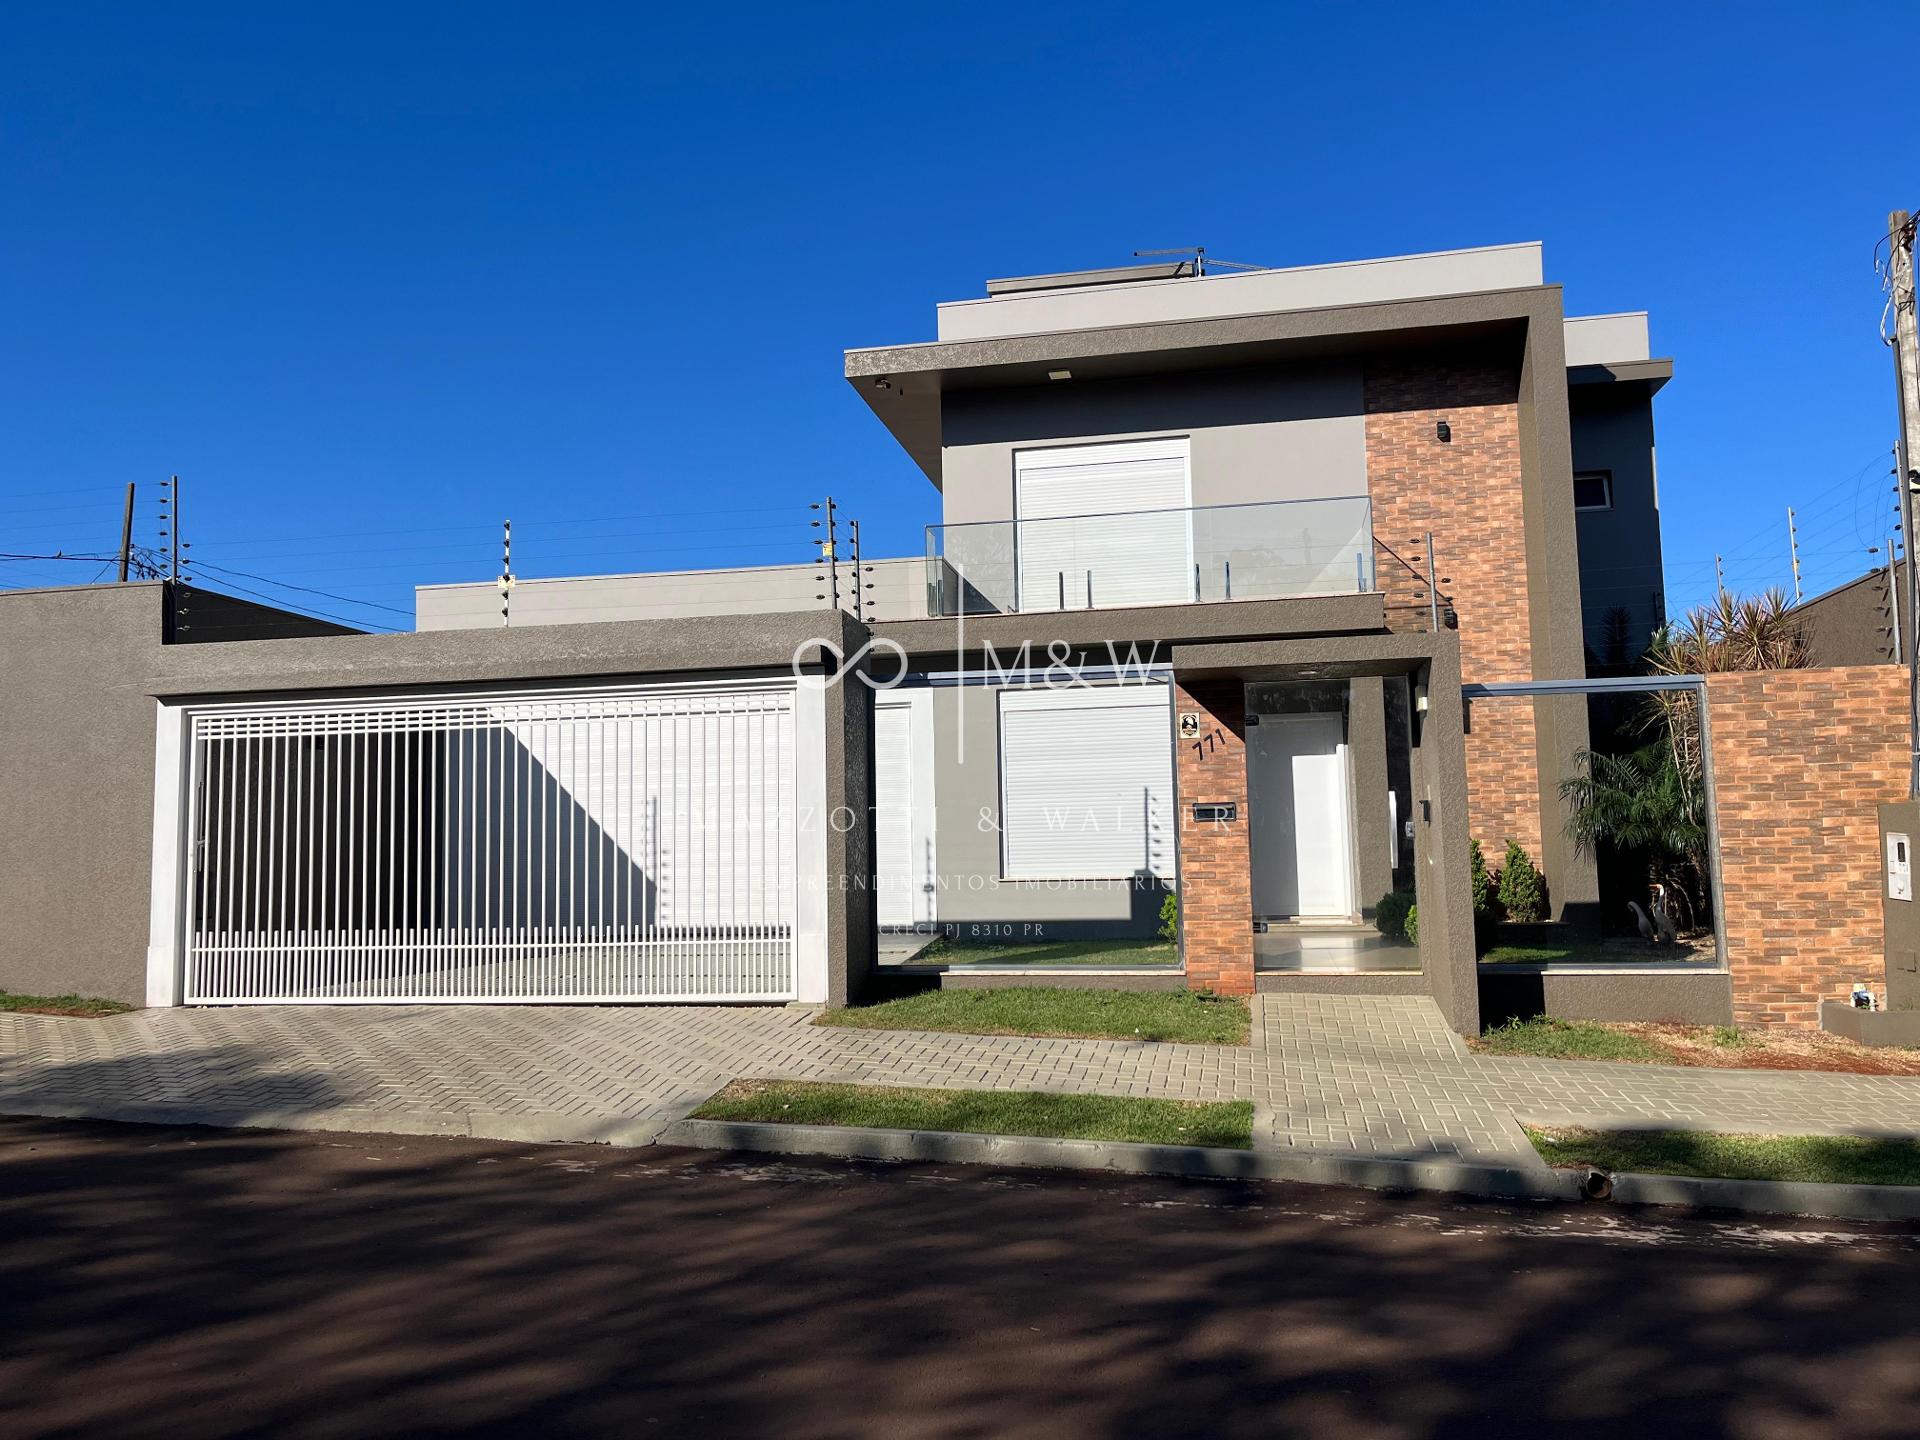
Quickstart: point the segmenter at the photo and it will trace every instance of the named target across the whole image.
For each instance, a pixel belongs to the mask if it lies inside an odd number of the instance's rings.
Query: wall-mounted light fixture
[[[1436,430],[1437,439],[1442,443],[1451,443],[1452,433],[1449,421],[1441,420],[1437,423]]]
[[[876,389],[883,390],[888,390],[892,388],[891,382],[889,377],[882,376],[874,377],[873,384]]]

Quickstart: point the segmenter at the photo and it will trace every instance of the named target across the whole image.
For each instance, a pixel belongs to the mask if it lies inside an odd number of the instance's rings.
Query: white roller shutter
[[[1174,603],[1193,599],[1192,555],[1188,441],[1184,437],[1020,451],[1016,455],[1016,537],[1020,610],[1075,608]]]
[[[1125,878],[1146,872],[1168,881],[1173,875],[1172,747],[1166,686],[1159,683],[1065,690],[1006,690],[1000,695],[1003,873],[1007,879],[1072,879]]]

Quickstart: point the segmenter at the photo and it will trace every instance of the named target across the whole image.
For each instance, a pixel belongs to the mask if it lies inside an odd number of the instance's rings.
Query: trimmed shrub
[[[1418,935],[1417,904],[1409,907],[1405,920],[1404,933],[1406,939],[1411,942],[1418,943]]]
[[[1414,895],[1409,892],[1393,891],[1385,894],[1375,906],[1374,919],[1378,931],[1387,938],[1405,938],[1407,917],[1414,905]]]
[[[1176,940],[1178,935],[1179,901],[1177,894],[1170,893],[1164,898],[1159,914],[1158,936],[1162,941],[1172,942]]]
[[[1496,889],[1498,901],[1507,918],[1520,923],[1535,923],[1545,920],[1549,914],[1545,880],[1526,851],[1516,842],[1509,840]]]
[[[1470,840],[1470,888],[1476,925],[1496,923],[1501,917],[1498,889],[1499,875],[1487,867],[1479,840]]]

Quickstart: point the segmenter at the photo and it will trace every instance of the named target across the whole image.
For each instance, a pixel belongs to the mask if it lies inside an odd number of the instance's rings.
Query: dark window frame
[[[1574,507],[1577,512],[1590,512],[1611,511],[1614,507],[1613,475],[1610,469],[1594,469],[1574,472]],[[1597,505],[1582,505],[1579,499],[1579,489],[1580,481],[1599,480],[1604,487],[1605,503]]]

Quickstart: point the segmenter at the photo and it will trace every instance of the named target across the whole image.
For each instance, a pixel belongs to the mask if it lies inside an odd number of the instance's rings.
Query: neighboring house
[[[1907,655],[1913,638],[1906,589],[1906,561],[1900,560],[1891,571],[1884,566],[1802,602],[1793,611],[1801,620],[1810,648],[1812,665],[1823,667],[1895,663]]]

